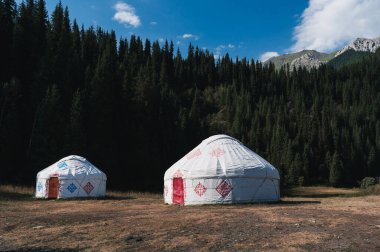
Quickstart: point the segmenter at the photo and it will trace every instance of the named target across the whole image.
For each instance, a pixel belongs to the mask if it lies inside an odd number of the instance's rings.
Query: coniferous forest
[[[161,190],[165,170],[210,135],[224,133],[234,137],[265,158],[280,170],[282,186],[321,184],[337,186],[355,186],[364,176],[380,176],[380,50],[357,63],[337,70],[326,65],[314,70],[283,68],[276,71],[274,65],[266,65],[247,58],[232,58],[227,54],[216,60],[213,54],[190,44],[187,52],[180,52],[169,40],[164,44],[135,36],[119,39],[113,31],[106,31],[99,27],[85,28],[70,18],[68,9],[59,3],[49,17],[43,0],[28,0],[18,5],[12,0],[0,0],[0,183],[34,184],[36,173],[65,156],[72,154],[84,156],[107,174],[109,189]]]

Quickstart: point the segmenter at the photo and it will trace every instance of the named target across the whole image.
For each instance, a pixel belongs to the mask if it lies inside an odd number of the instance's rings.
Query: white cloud
[[[163,39],[162,37],[158,39],[159,43],[164,43],[165,42],[164,37]]]
[[[156,21],[152,21],[151,20],[150,25],[154,26],[158,24]]]
[[[126,3],[120,1],[115,4],[113,8],[117,11],[116,12],[113,17],[113,20],[115,20],[120,23],[129,26],[137,27],[141,25],[140,17],[136,15],[135,10],[132,6]]]
[[[214,49],[218,50],[216,51],[220,51],[227,48],[226,47],[225,45],[224,45],[220,45]]]
[[[279,56],[279,53],[277,52],[267,52],[263,53],[260,57],[260,61],[263,62],[264,62],[273,57],[275,57]]]
[[[217,47],[215,49],[219,51],[229,48],[227,49],[234,49],[236,46],[232,44],[230,44],[224,45],[222,44]]]
[[[179,38],[186,39],[190,39],[199,40],[199,36],[193,34],[187,33],[185,33],[185,34],[177,36]]]
[[[214,49],[214,57],[219,59],[220,55],[223,55],[230,50],[227,49],[234,50],[235,50],[236,46],[232,44],[228,44],[226,45],[222,44],[220,45],[215,48]]]
[[[301,17],[301,21],[299,25],[295,27],[293,37],[295,42],[289,51],[299,51],[305,49],[314,49],[320,51],[333,51],[343,46],[350,41],[358,37],[374,38],[380,35],[380,0],[310,0],[309,5],[304,11]]]

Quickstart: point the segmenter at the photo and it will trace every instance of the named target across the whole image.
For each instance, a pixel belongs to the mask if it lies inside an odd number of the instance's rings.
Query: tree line
[[[265,158],[280,170],[282,186],[317,184],[330,184],[336,186],[352,186],[365,176],[380,176],[380,51],[355,64],[338,69],[326,66],[309,71],[304,68],[292,69],[286,66],[277,71],[272,63],[268,65],[245,58],[232,58],[227,54],[216,60],[211,52],[189,45],[186,57],[168,41],[162,44],[135,36],[117,39],[114,31],[108,32],[99,27],[85,28],[70,20],[69,11],[59,3],[49,17],[43,0],[26,0],[17,5],[14,0],[0,0],[0,182],[33,184],[37,172],[65,156],[75,154],[86,157],[107,174],[109,187],[118,189],[161,190],[164,171],[209,135],[224,133],[234,137]]]

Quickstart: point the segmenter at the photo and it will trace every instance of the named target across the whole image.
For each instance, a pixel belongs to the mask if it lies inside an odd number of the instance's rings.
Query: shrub
[[[362,179],[360,187],[363,189],[365,189],[376,184],[377,181],[376,180],[374,177],[364,177],[366,178]]]

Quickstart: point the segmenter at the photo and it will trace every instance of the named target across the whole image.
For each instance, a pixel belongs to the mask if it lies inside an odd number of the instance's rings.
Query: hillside
[[[338,69],[342,67],[350,65],[361,62],[363,59],[367,58],[372,54],[369,52],[355,51],[351,49],[344,52],[335,57],[326,64],[329,66],[331,66]]]
[[[337,68],[359,62],[365,56],[371,53],[375,53],[380,46],[380,38],[369,39],[367,38],[358,38],[348,44],[337,52],[333,52],[328,54],[318,52],[314,50],[305,50],[296,53],[286,54],[268,59],[265,64],[273,63],[278,71],[282,66],[289,65],[291,71],[295,68],[304,67],[309,70],[313,68],[318,68],[322,65],[326,64]]]

